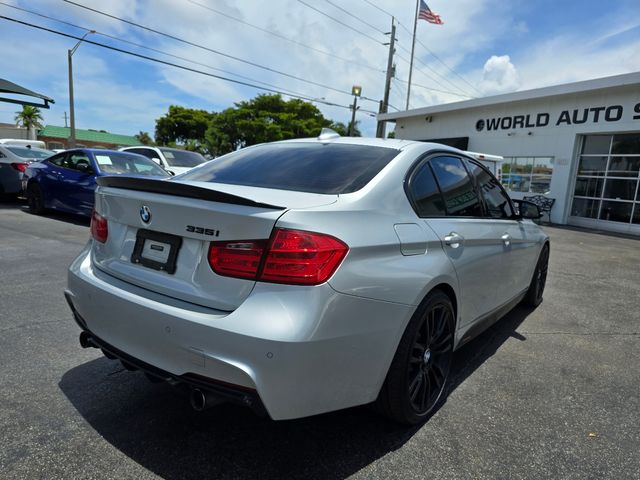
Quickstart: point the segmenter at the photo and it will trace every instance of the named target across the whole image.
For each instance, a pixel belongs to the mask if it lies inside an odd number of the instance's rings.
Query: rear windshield
[[[100,172],[112,174],[127,174],[146,175],[166,177],[170,174],[153,161],[141,155],[122,152],[123,153],[104,153],[93,153]]]
[[[377,174],[400,152],[396,149],[361,145],[306,143],[283,143],[262,145],[237,151],[211,161],[201,167],[180,176],[180,180],[200,181],[326,194],[342,194],[354,192],[362,188]]]
[[[169,166],[180,167],[194,167],[205,162],[206,160],[202,155],[196,152],[181,150],[160,148]]]
[[[7,149],[16,155],[24,158],[41,159],[45,159],[53,155],[55,152],[42,149],[22,147],[18,146],[6,146]]]

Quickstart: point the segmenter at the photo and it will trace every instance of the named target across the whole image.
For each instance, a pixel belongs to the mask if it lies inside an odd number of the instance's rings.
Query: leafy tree
[[[201,144],[204,139],[206,131],[212,118],[212,114],[204,110],[194,109],[174,105],[170,106],[167,114],[161,117],[156,120],[155,137],[157,143],[163,145],[170,143],[185,143],[189,141],[195,141]]]
[[[135,138],[143,145],[153,145],[154,143],[148,132],[140,131],[139,133],[135,135]]]
[[[387,134],[387,138],[392,139],[396,138],[395,137],[395,131],[396,130],[392,131]]]
[[[24,127],[28,129],[33,128],[42,128],[42,124],[43,118],[39,108],[27,105],[23,105],[22,111],[16,112],[15,119],[16,124]]]
[[[284,100],[280,95],[272,95],[262,94],[251,100],[236,103],[234,107],[229,108],[213,115],[205,136],[205,144],[210,154],[218,156],[243,147],[260,143],[296,138],[317,136],[323,127],[333,128],[341,134],[346,134],[346,127],[341,123],[336,123],[324,117],[316,106],[308,102],[297,99]]]

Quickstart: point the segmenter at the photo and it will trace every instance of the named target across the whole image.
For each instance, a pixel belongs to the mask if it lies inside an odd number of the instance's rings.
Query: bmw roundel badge
[[[143,205],[140,209],[140,216],[141,220],[145,223],[149,223],[151,219],[151,213],[149,207],[145,205]]]

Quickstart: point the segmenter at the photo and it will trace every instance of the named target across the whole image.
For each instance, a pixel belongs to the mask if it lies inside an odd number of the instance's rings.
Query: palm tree
[[[35,128],[41,128],[43,119],[39,108],[27,105],[23,105],[22,111],[16,112],[15,121],[18,126],[22,126],[28,129]]]
[[[142,131],[139,132],[139,133],[135,135],[135,138],[143,145],[153,145],[154,143],[148,132]]]

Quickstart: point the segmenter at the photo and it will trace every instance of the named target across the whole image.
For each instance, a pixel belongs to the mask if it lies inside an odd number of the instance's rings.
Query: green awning
[[[7,80],[0,78],[0,94],[22,95],[29,97],[42,99],[45,103],[36,103],[25,100],[0,97],[0,102],[12,103],[22,105],[26,105],[49,109],[49,103],[56,103],[53,99],[44,95],[34,92]]]

